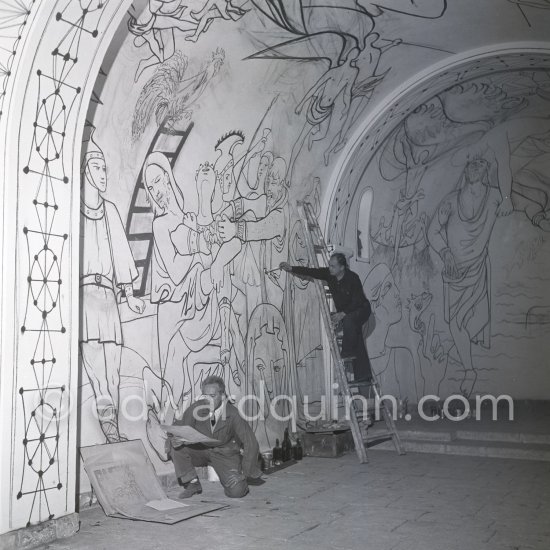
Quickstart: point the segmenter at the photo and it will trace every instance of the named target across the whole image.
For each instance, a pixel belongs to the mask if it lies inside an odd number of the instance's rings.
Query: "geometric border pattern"
[[[72,343],[66,322],[71,308],[71,259],[68,251],[72,213],[72,194],[78,197],[79,181],[72,181],[76,159],[65,157],[74,144],[67,142],[68,134],[73,131],[78,114],[72,107],[82,104],[80,96],[88,76],[90,56],[99,46],[101,29],[110,25],[109,17],[103,18],[110,3],[115,10],[122,0],[69,0],[57,3],[62,8],[54,12],[47,28],[50,38],[57,37],[46,62],[39,67],[36,60],[28,86],[34,93],[25,100],[35,104],[30,138],[20,154],[19,200],[33,202],[19,206],[34,215],[26,217],[20,235],[26,249],[26,274],[26,298],[19,335],[16,391],[18,395],[20,416],[18,434],[23,428],[22,437],[14,442],[14,457],[18,464],[19,479],[14,493],[18,517],[27,516],[26,526],[52,519],[66,511],[69,495],[65,494],[62,506],[58,497],[52,499],[52,493],[59,493],[68,486],[68,468],[62,467],[63,458],[60,452],[69,454],[69,413],[73,414],[69,393],[71,368],[77,360],[68,361],[66,354]],[[78,333],[78,327],[70,327],[72,333]],[[23,274],[17,278],[22,282]]]
[[[36,0],[2,0],[2,4],[0,7],[0,118],[2,117],[4,101],[7,93],[8,82],[12,74],[12,68],[23,33],[27,24],[28,19],[35,4]]]

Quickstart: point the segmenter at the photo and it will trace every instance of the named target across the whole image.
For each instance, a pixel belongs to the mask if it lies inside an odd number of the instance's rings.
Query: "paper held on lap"
[[[180,441],[187,444],[196,444],[200,443],[207,444],[219,444],[220,441],[209,437],[199,432],[190,426],[180,425],[171,425],[161,424],[161,428],[168,434],[173,434],[173,441]]]

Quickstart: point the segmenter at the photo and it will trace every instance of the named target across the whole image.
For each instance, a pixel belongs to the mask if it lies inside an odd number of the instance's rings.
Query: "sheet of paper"
[[[184,443],[190,444],[201,443],[213,444],[220,443],[220,441],[209,437],[199,432],[190,426],[172,425],[161,424],[161,427],[165,432],[173,434],[175,440],[179,440]]]
[[[158,511],[166,511],[178,508],[188,507],[189,505],[184,503],[178,502],[171,499],[166,498],[164,499],[156,500],[152,500],[146,503],[146,506],[150,507]]]

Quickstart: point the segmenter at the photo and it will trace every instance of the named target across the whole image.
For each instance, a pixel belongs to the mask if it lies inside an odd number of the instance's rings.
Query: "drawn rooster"
[[[162,124],[168,127],[173,127],[175,123],[184,118],[190,119],[192,115],[194,106],[210,82],[218,73],[225,60],[225,51],[219,47],[212,53],[211,58],[204,63],[200,71],[192,76],[186,77],[189,64],[188,59],[181,51],[177,51],[170,59],[159,65],[153,76],[145,84],[137,101],[132,123],[132,137],[134,142],[139,139],[154,115],[158,127]]]

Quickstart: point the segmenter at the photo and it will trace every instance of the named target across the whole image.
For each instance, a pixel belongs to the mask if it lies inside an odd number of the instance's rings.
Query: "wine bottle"
[[[282,459],[283,461],[287,461],[292,459],[292,445],[289,434],[288,428],[285,428],[284,436],[282,444]]]
[[[297,438],[296,444],[293,449],[294,453],[294,459],[298,460],[302,460],[303,456],[303,448],[301,444],[301,442],[299,438]]]
[[[273,464],[276,465],[280,464],[283,460],[282,454],[282,450],[279,444],[279,439],[276,439],[276,444],[274,448],[273,449]]]

